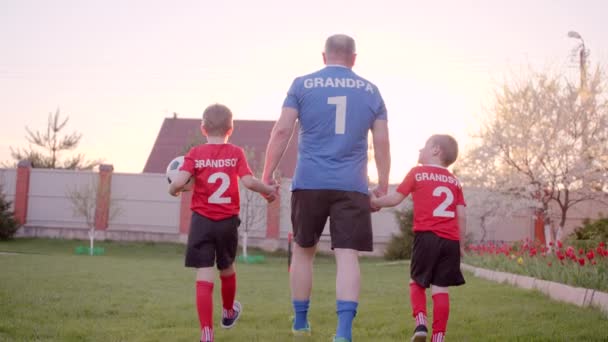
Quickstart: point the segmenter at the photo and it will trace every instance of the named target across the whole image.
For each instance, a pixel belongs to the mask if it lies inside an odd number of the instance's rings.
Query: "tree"
[[[247,259],[248,234],[251,228],[262,222],[266,216],[267,204],[266,200],[258,193],[251,191],[242,186],[240,187],[241,195],[241,205],[240,216],[241,220],[243,243],[242,241],[243,257]],[[259,177],[262,171],[262,165],[264,158],[263,154],[258,158],[253,148],[247,146],[243,148],[250,167],[255,176]]]
[[[535,74],[525,80],[504,85],[495,95],[495,103],[477,138],[477,144],[465,155],[466,162],[461,164],[462,171],[471,175],[471,185],[482,187],[490,186],[504,193],[535,202],[535,206],[541,215],[548,219],[550,215],[551,203],[555,203],[559,211],[559,226],[555,237],[560,240],[569,209],[581,202],[606,199],[608,160],[608,97],[605,88],[605,77],[599,65],[590,79],[585,92],[581,92],[579,88],[560,74]]]
[[[95,230],[95,214],[99,192],[98,181],[92,180],[87,184],[79,186],[69,187],[66,192],[66,195],[71,203],[74,216],[83,218],[88,228],[88,233],[90,244],[90,255],[93,255],[94,250]],[[111,221],[113,219],[120,214],[120,208],[115,205],[115,201],[111,200],[110,202],[109,215]]]
[[[387,246],[383,257],[388,260],[396,260],[409,259],[411,258],[414,239],[413,224],[413,209],[409,201],[408,204],[403,209],[395,209],[394,212],[395,218],[399,226],[399,233],[392,235]]]
[[[18,162],[22,160],[29,160],[32,164],[32,168],[91,169],[97,165],[102,161],[86,161],[83,155],[79,154],[63,160],[60,157],[63,152],[74,150],[79,144],[82,134],[75,132],[63,136],[59,134],[67,125],[69,117],[64,119],[60,118],[60,110],[58,109],[53,113],[49,113],[46,132],[33,131],[26,127],[26,139],[30,144],[29,149],[14,149],[10,147],[12,157]]]
[[[2,184],[0,184],[0,240],[7,240],[12,239],[19,227],[19,223],[15,220],[13,211],[11,209],[12,202],[6,200]]]

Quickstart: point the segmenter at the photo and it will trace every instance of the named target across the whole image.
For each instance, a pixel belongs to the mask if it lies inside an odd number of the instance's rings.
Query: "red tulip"
[[[582,248],[580,248],[578,253],[580,254],[578,255],[583,255],[584,253],[584,249]]]
[[[594,260],[592,260],[592,265],[596,265],[598,263]]]
[[[586,255],[587,259],[590,260],[594,259],[595,256],[593,250],[590,250]]]
[[[562,248],[563,245],[561,241],[559,240],[558,239],[557,244],[558,248]]]
[[[582,266],[586,265],[585,264],[585,259],[583,258],[579,258],[581,259],[578,259],[579,264]]]

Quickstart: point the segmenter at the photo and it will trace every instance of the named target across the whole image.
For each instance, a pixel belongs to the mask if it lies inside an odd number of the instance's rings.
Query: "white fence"
[[[157,240],[180,241],[180,199],[168,195],[166,177],[161,174],[135,174],[113,173],[111,181],[110,214],[107,230],[104,231],[104,238],[122,240]],[[95,190],[99,177],[96,172],[64,170],[32,169],[30,175],[29,194],[26,223],[20,234],[27,236],[48,236],[74,238],[86,238],[87,221],[81,215],[75,214],[73,204],[68,196],[69,192],[93,187]],[[487,227],[485,240],[513,241],[533,236],[534,221],[531,210],[523,210],[509,216],[493,220]],[[266,238],[266,204],[260,195],[248,193],[248,190],[241,189],[241,231],[247,229],[249,236],[255,244]],[[391,236],[400,231],[392,209],[384,209],[372,215],[372,219],[375,245],[381,250]],[[284,179],[281,185],[280,230],[281,248],[285,248],[287,236],[291,230],[290,207],[290,180]],[[571,231],[586,217],[595,218],[606,212],[606,206],[590,202],[571,209],[566,231]],[[16,169],[0,169],[0,181],[8,200],[14,202],[17,174]],[[473,239],[480,240],[482,235],[479,225],[479,217],[468,216],[468,229],[473,235]],[[321,248],[327,249],[329,230],[325,230]],[[394,191],[396,186],[392,186],[389,191]]]

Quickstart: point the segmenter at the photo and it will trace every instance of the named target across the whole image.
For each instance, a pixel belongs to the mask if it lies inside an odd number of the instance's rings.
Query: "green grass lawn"
[[[183,246],[172,244],[117,243],[104,242],[105,256],[92,256],[73,255],[74,247],[87,243],[79,241],[43,240],[16,240],[0,244],[0,341],[196,341],[199,337],[198,322],[194,305],[194,272],[183,267]],[[467,285],[451,290],[451,313],[447,335],[449,341],[608,341],[608,317],[595,309],[585,309],[552,301],[537,292],[523,290],[474,278],[471,274],[466,274]],[[285,256],[268,255],[264,264],[237,265],[238,299],[244,304],[244,313],[234,330],[224,330],[219,327],[220,298],[218,280],[215,292],[216,341],[292,341],[289,318],[291,314]],[[408,298],[408,264],[386,264],[382,259],[363,259],[362,264],[363,285],[360,304],[354,330],[355,341],[408,341],[413,327]],[[335,266],[331,258],[319,257],[316,264],[314,286],[310,317],[314,337],[302,341],[330,341],[335,328]]]

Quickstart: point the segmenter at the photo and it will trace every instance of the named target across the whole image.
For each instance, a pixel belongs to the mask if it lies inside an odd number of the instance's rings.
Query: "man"
[[[329,216],[330,222],[331,247],[334,251],[337,265],[336,290],[338,323],[334,341],[352,341],[352,324],[358,306],[360,286],[359,251],[373,251],[373,245],[367,175],[367,160],[368,132],[372,130],[375,158],[380,182],[374,192],[377,196],[387,192],[390,166],[389,143],[386,108],[377,87],[351,71],[356,59],[355,42],[351,37],[344,35],[333,35],[327,39],[323,56],[326,67],[319,71],[294,79],[284,102],[281,115],[274,127],[267,148],[263,179],[267,184],[273,183],[272,176],[283,154],[291,136],[297,119],[299,123],[299,143],[297,163],[292,185],[291,213],[295,244],[293,252],[290,277],[292,300],[295,316],[292,327],[293,335],[310,335],[311,331],[307,316],[312,288],[313,262],[317,244]]]

